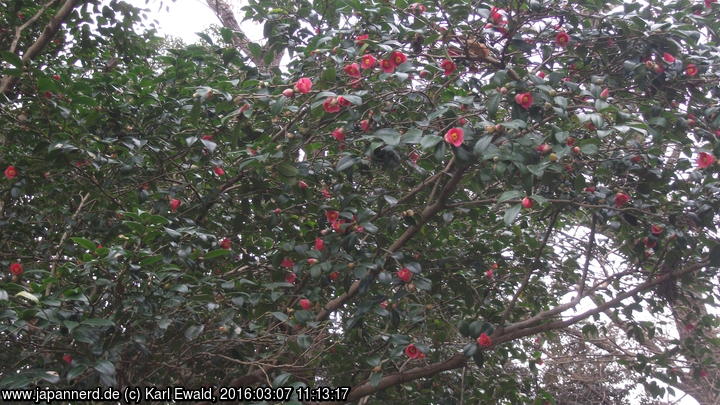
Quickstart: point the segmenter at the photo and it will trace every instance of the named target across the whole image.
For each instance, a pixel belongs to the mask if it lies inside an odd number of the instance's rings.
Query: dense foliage
[[[718,4],[713,1],[622,2],[618,1],[439,1],[408,4],[404,0],[250,1],[242,16],[262,24],[267,44],[248,43],[244,36],[223,26],[190,46],[169,42],[141,29],[142,13],[124,2],[2,0],[0,18],[0,127],[0,331],[0,387],[190,386],[267,384],[352,387],[352,401],[371,394],[371,403],[550,403],[584,393],[584,386],[557,387],[542,363],[569,356],[558,348],[567,330],[576,338],[616,337],[618,345],[595,343],[605,351],[633,342],[648,349],[613,358],[654,397],[679,387],[703,403],[716,401],[720,392],[716,333],[717,267],[720,262],[717,229],[720,140]],[[604,386],[619,402],[631,395],[616,377]],[[279,68],[270,63],[280,53],[287,55]]]

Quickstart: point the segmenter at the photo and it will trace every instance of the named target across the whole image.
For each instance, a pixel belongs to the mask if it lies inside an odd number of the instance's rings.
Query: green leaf
[[[8,51],[0,51],[0,60],[8,62],[16,68],[21,70],[23,68],[23,64],[21,58],[17,55]]]
[[[499,203],[501,203],[505,201],[519,198],[525,195],[524,194],[523,192],[519,190],[508,190],[510,191],[503,192],[499,197],[497,201]]]
[[[496,92],[488,98],[487,107],[488,117],[493,120],[497,113],[500,101],[501,101],[502,96],[500,93]]]
[[[382,140],[387,144],[391,146],[395,146],[399,144],[401,139],[401,134],[397,131],[393,129],[389,128],[384,128],[376,131],[373,136]]]
[[[421,142],[420,143],[422,148],[425,149],[430,149],[432,148],[440,142],[443,140],[440,136],[428,135],[421,138]]]
[[[106,360],[99,360],[93,368],[102,374],[111,376],[116,374],[116,370],[114,366],[110,361]]]
[[[146,258],[139,262],[142,267],[149,266],[155,263],[159,262],[163,260],[163,256],[161,255],[157,255],[155,256],[151,256]]]
[[[511,225],[519,213],[521,209],[521,204],[517,204],[512,206],[507,209],[506,210],[503,218],[504,222],[507,226]]]
[[[374,372],[370,374],[369,382],[372,387],[377,387],[381,381],[384,374],[380,373],[374,373]]]
[[[79,245],[88,250],[94,251],[96,249],[97,245],[93,242],[87,239],[86,239],[79,237],[71,237],[70,239]]]
[[[232,251],[225,249],[217,249],[207,253],[204,257],[206,260],[218,257],[223,256],[229,255]]]
[[[286,177],[295,177],[298,175],[298,171],[296,167],[289,163],[285,162],[284,162],[279,165],[278,165],[277,169],[280,174]]]
[[[272,312],[271,314],[277,319],[282,322],[286,322],[288,320],[288,316],[284,313],[280,312]]]
[[[354,95],[343,95],[342,97],[353,104],[357,105],[361,105],[362,103],[362,99],[360,96]]]
[[[476,143],[473,149],[473,153],[477,156],[480,157],[485,151],[488,147],[492,141],[492,136],[487,135],[489,136],[484,136],[479,139]]]
[[[15,297],[22,297],[27,299],[35,303],[35,304],[39,304],[39,299],[34,295],[26,291],[22,291],[15,294]]]
[[[189,341],[193,340],[199,336],[203,331],[204,329],[204,325],[192,325],[186,329],[184,334],[185,338]]]
[[[478,346],[476,342],[473,342],[466,344],[463,349],[463,353],[467,358],[474,356],[475,354],[478,350]]]
[[[98,318],[94,318],[90,319],[82,320],[82,324],[93,326],[102,327],[106,327],[113,326],[115,325],[113,321],[108,319]]]
[[[346,155],[341,158],[338,162],[335,169],[338,173],[349,168],[356,164],[359,160],[358,158],[354,156]]]

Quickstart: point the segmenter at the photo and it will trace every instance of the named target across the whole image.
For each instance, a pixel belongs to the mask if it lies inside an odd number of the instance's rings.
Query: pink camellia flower
[[[493,278],[494,274],[493,270],[492,269],[488,269],[485,273],[485,276],[489,278]]]
[[[413,275],[411,271],[407,268],[403,268],[397,272],[397,275],[399,279],[406,283],[410,282],[410,279],[411,281]]]
[[[389,304],[387,300],[380,302],[379,305],[381,308],[386,309]]]
[[[365,232],[365,228],[363,226],[357,225],[356,227],[355,225],[354,231],[358,233],[363,233]]]
[[[201,138],[202,140],[213,141],[214,138],[213,135],[203,135]]]
[[[366,119],[360,121],[360,127],[362,130],[362,131],[366,132],[369,130],[370,126],[370,121]]]
[[[700,152],[697,159],[697,163],[699,168],[704,169],[709,167],[714,163],[716,159],[714,155],[704,152]]]
[[[405,355],[409,358],[412,359],[417,359],[421,357],[422,353],[414,344],[409,344],[404,350]]]
[[[302,189],[306,189],[308,188],[308,184],[305,182],[301,180],[299,181],[298,182],[298,187]]]
[[[664,229],[662,226],[658,225],[651,225],[650,230],[650,231],[652,234],[657,236],[663,233]]]
[[[362,56],[360,65],[362,69],[371,69],[376,65],[377,61],[375,57],[370,54],[366,54]]]
[[[387,59],[383,59],[380,63],[381,68],[382,68],[385,73],[393,73],[395,69],[395,63],[391,60]]]
[[[321,193],[325,199],[328,199],[332,197],[332,195],[327,188],[323,188],[321,191]]]
[[[282,213],[282,209],[280,208],[275,208],[273,211],[274,214],[278,215]]]
[[[444,71],[444,75],[447,76],[452,75],[450,74],[454,73],[457,68],[456,64],[451,60],[450,59],[446,59],[441,62],[440,66]]]
[[[340,111],[340,106],[336,97],[328,97],[323,103],[323,108],[326,112],[331,113],[336,113]]]
[[[585,192],[594,193],[596,191],[596,187],[592,186],[588,186],[590,187],[585,187],[584,190]]]
[[[224,169],[221,167],[218,166],[213,168],[214,173],[218,176],[223,176],[225,173]]]
[[[676,58],[672,55],[666,52],[664,53],[663,54],[663,60],[668,63],[672,63],[676,61]]]
[[[548,144],[544,143],[544,144],[539,145],[535,148],[539,153],[544,154],[549,153],[552,149],[552,147]]]
[[[407,56],[403,53],[399,51],[393,51],[391,54],[390,58],[394,63],[397,66],[401,65],[407,61]]]
[[[563,47],[567,46],[570,40],[570,37],[566,32],[562,31],[556,34],[555,40],[556,44],[562,47]]]
[[[290,98],[294,96],[294,90],[289,88],[284,90],[283,89],[282,95],[288,98]]]
[[[687,75],[690,76],[696,76],[698,72],[698,69],[696,65],[691,63],[687,65],[685,70]]]
[[[365,42],[365,40],[369,39],[369,35],[368,34],[364,34],[356,37],[355,41],[357,45],[363,45]]]
[[[308,264],[312,266],[313,265],[318,263],[318,259],[314,258],[308,258],[307,261]]]
[[[496,7],[492,7],[490,14],[490,18],[492,19],[493,23],[499,25],[504,25],[508,22],[504,20],[503,15],[499,12],[500,10]]]
[[[524,93],[520,93],[515,96],[515,102],[518,104],[523,108],[527,110],[528,109],[532,106],[533,100],[532,94],[528,92]]]
[[[492,342],[491,338],[484,332],[480,334],[476,340],[477,344],[481,347],[487,348],[492,346]]]
[[[312,307],[312,303],[309,299],[303,298],[304,299],[300,299],[299,302],[300,307],[304,310],[308,310]]]
[[[231,250],[232,243],[230,239],[228,238],[224,238],[219,242],[219,246],[223,249],[229,250],[230,248]]]
[[[528,197],[524,197],[521,201],[521,203],[522,207],[527,209],[532,208],[534,204],[532,199],[531,199]]]
[[[62,358],[64,362],[68,363],[66,364],[71,364],[73,362],[73,358],[72,355],[68,354],[64,354]]]
[[[171,199],[170,202],[170,208],[172,212],[176,212],[179,207],[182,203],[181,200],[177,199]]]
[[[292,272],[289,273],[285,275],[285,282],[292,284],[294,284],[297,278],[297,277],[296,273]]]
[[[716,0],[704,0],[704,3],[707,8],[710,8],[712,4],[712,3],[716,3],[718,1]]]
[[[606,88],[602,90],[599,96],[600,96],[601,99],[607,99],[609,97],[610,93],[608,88]]]
[[[14,166],[10,165],[5,169],[4,173],[5,177],[9,180],[11,180],[15,178],[17,176],[18,172],[16,168]]]
[[[338,221],[339,217],[339,212],[335,210],[329,210],[325,212],[325,216],[328,223],[332,224]]]
[[[10,273],[15,276],[19,276],[24,272],[23,265],[20,263],[15,262],[10,264],[9,269]]]
[[[345,133],[343,129],[341,128],[336,128],[336,129],[332,131],[332,137],[341,142],[345,140]]]
[[[410,11],[416,14],[421,14],[425,12],[427,10],[425,5],[424,5],[420,3],[414,3],[409,6]]]
[[[311,80],[309,78],[303,77],[298,80],[294,86],[297,91],[304,94],[308,93],[311,89],[313,84]]]
[[[624,205],[630,201],[630,196],[622,192],[617,192],[614,198],[614,200],[615,206],[619,208],[620,207]]]
[[[324,241],[322,238],[317,237],[315,240],[314,244],[314,248],[319,251],[321,251],[323,250],[325,246],[325,242]]]
[[[360,77],[361,75],[360,70],[360,66],[356,63],[353,63],[346,65],[343,70],[345,71],[345,73],[352,77]]]
[[[538,71],[537,76],[544,79],[546,77],[546,73],[542,71]]]
[[[451,144],[456,147],[459,147],[463,143],[464,139],[464,132],[462,128],[452,128],[446,133],[444,137],[445,141]]]
[[[280,266],[283,267],[287,268],[291,268],[294,266],[294,262],[289,258],[286,257],[281,261]]]

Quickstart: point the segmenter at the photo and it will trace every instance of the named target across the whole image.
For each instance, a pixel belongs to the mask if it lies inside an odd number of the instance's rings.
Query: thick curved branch
[[[23,64],[26,64],[32,60],[47,46],[58,31],[60,27],[70,14],[79,4],[79,0],[66,0],[65,2],[47,24],[38,38],[27,50],[22,57]],[[11,90],[18,80],[19,76],[8,76],[2,78],[0,82],[0,94],[5,94]]]

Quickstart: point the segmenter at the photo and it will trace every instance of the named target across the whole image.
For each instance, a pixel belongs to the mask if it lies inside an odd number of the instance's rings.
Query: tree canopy
[[[593,403],[652,402],[686,393],[704,405],[720,400],[718,310],[720,130],[720,4],[714,1],[532,1],[255,0],[234,8],[229,0],[206,0],[221,22],[192,45],[157,36],[138,9],[123,1],[1,0],[0,23],[0,270],[0,388],[182,386],[351,387],[347,400],[368,403]],[[255,44],[240,31],[238,20],[252,20],[263,30],[264,42]]]

